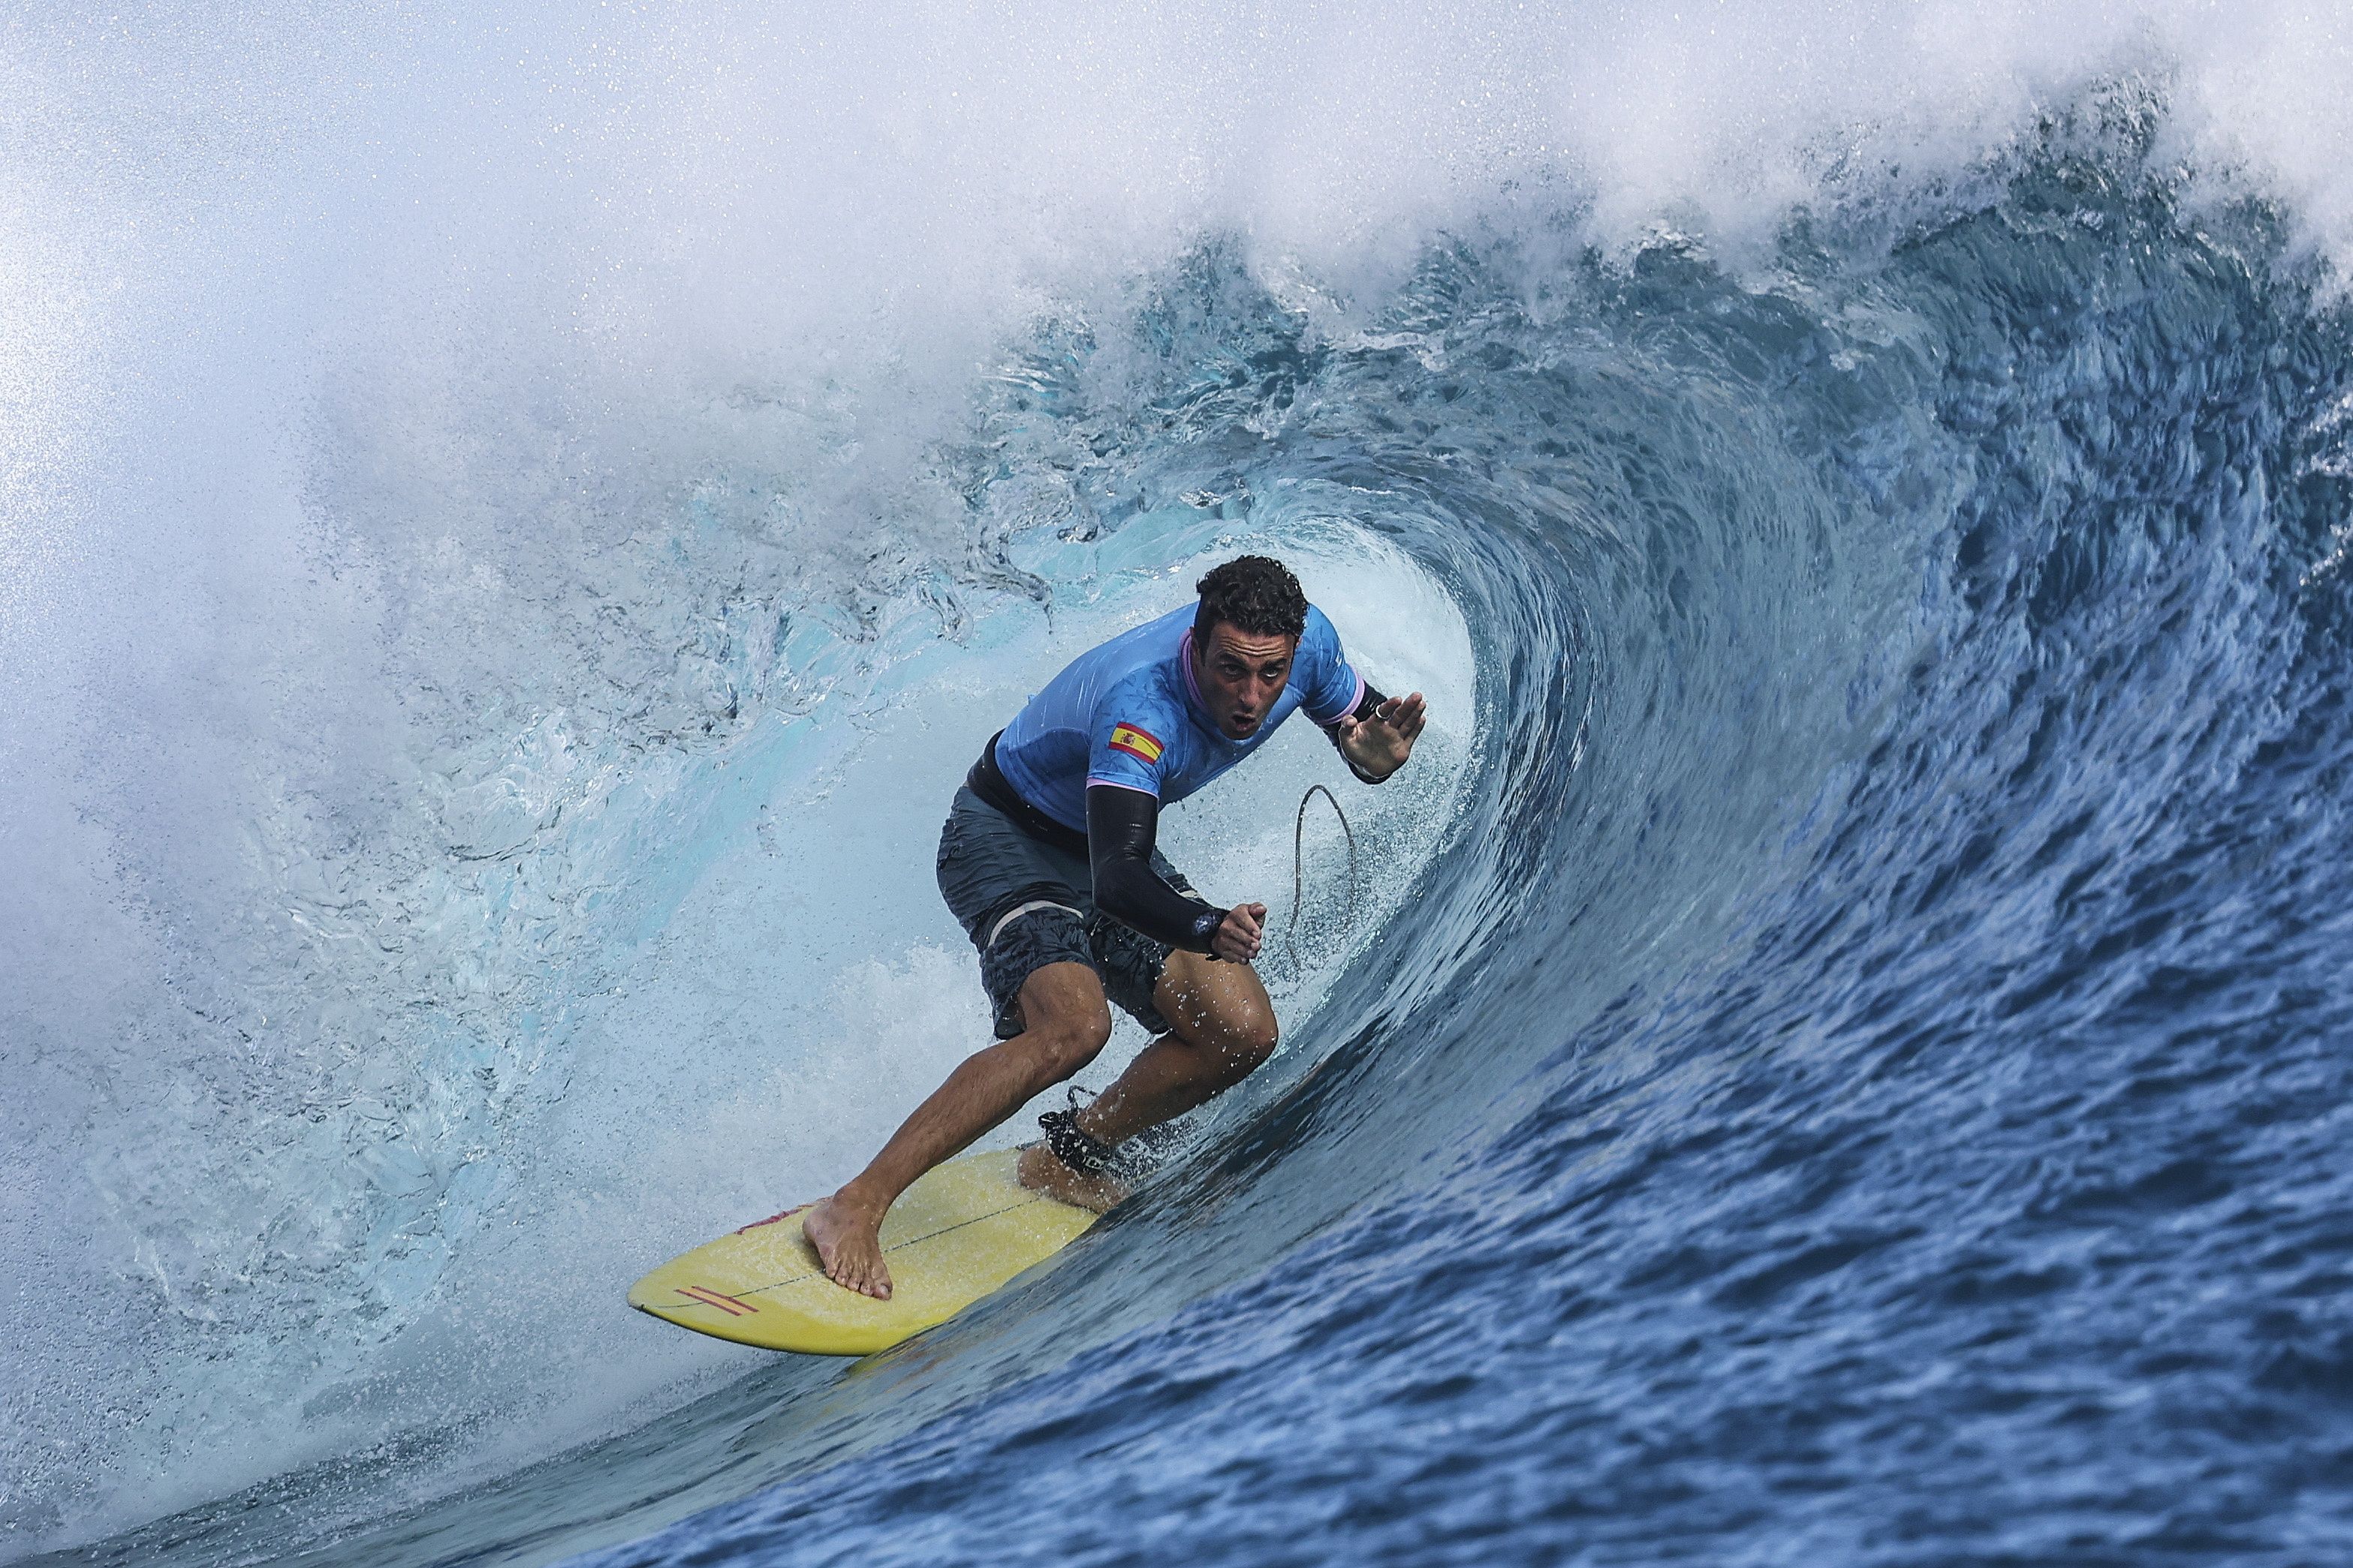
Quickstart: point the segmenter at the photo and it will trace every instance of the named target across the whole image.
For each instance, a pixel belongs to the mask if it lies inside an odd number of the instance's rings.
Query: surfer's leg
[[[1154,1005],[1171,1029],[1153,1041],[1110,1088],[1077,1114],[1079,1129],[1100,1142],[1111,1145],[1196,1107],[1240,1080],[1268,1058],[1277,1045],[1278,1028],[1271,1004],[1255,972],[1247,964],[1212,960],[1206,955],[1179,950],[1169,953],[1154,993]]]
[[[1034,1095],[1072,1075],[1094,1058],[1109,1037],[1111,1020],[1103,987],[1094,970],[1084,963],[1059,961],[1032,971],[1018,991],[1024,1030],[966,1058],[906,1121],[862,1173],[806,1215],[803,1227],[831,1279],[847,1289],[887,1300],[892,1287],[879,1243],[879,1226],[891,1204],[921,1174],[950,1158],[1011,1115]]]

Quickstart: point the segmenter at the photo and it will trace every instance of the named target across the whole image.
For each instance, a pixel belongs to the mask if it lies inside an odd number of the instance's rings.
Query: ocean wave
[[[6,1528],[26,1548],[196,1509],[91,1552],[212,1563],[325,1544],[387,1561],[593,1546],[717,1505],[617,1556],[987,1557],[1000,1545],[1196,1556],[1544,1554],[1740,1560],[1795,1542],[1863,1561],[2114,1552],[2284,1561],[2336,1529],[2319,1476],[2343,1436],[2333,1160],[2345,689],[2346,367],[2324,176],[2222,177],[2278,121],[2224,112],[2247,60],[2121,23],[2038,56],[2070,91],[2096,58],[2103,83],[2021,130],[2020,72],[1838,141],[1841,93],[1763,164],[1724,150],[1779,99],[1747,97],[1683,140],[1633,135],[1715,67],[1650,77],[1651,120],[1547,161],[1519,88],[1466,165],[1419,162],[1340,221],[1273,198],[1263,228],[1228,224],[1239,152],[1194,203],[1104,229],[1152,258],[1025,284],[1026,259],[985,250],[974,323],[931,342],[851,288],[814,327],[730,270],[680,320],[657,310],[674,276],[614,284],[558,331],[553,304],[617,253],[664,257],[667,197],[598,233],[575,205],[716,103],[632,97],[641,66],[552,47],[539,68],[605,137],[533,182],[506,236],[452,263],[415,234],[373,308],[327,286],[329,364],[239,362],[225,408],[301,406],[269,454],[193,415],[153,447],[105,429],[57,331],[23,340],[45,415],[84,424],[12,481],[54,483],[96,441],[125,467],[0,539],[24,561],[8,647],[73,634],[69,679],[29,692],[5,731],[26,900],[5,931],[31,983],[7,1003],[9,1257],[21,1279],[69,1279],[7,1354],[35,1413],[7,1442]],[[1253,540],[1294,552],[1367,662],[1452,695],[1434,783],[1366,803],[1388,868],[1369,909],[1315,908],[1282,1062],[1203,1121],[1198,1149],[1044,1279],[870,1366],[761,1368],[628,1321],[614,1282],[794,1184],[821,1183],[975,1036],[961,950],[906,934],[940,912],[902,889],[845,913],[809,895],[900,856],[1025,679],[1174,594],[1182,564]],[[1305,753],[1173,833],[1238,877],[1282,875]],[[250,154],[300,171],[376,111],[364,93],[313,121],[232,123]],[[513,1302],[571,1293],[608,1307],[590,1338],[540,1345]],[[922,258],[903,209],[916,173],[853,241]],[[985,165],[985,226],[1040,167],[1008,151]],[[491,281],[560,230],[575,276]],[[187,510],[155,503],[178,459],[219,437]],[[212,527],[191,575],[149,550],[191,515]],[[821,146],[855,149],[868,121],[826,99]],[[128,520],[77,533],[75,507],[138,496]],[[521,1237],[596,1236],[597,1254],[550,1261]],[[1324,192],[1310,136],[1272,142]],[[1373,50],[1409,81],[1412,26]],[[1368,119],[1328,155],[1371,167]],[[480,190],[447,163],[408,194]]]

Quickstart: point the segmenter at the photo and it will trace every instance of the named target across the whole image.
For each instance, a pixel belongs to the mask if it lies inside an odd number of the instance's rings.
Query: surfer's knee
[[[1271,1006],[1242,1006],[1223,1009],[1201,1020],[1196,1028],[1180,1033],[1198,1049],[1205,1050],[1215,1060],[1225,1081],[1237,1081],[1262,1065],[1273,1053],[1279,1042],[1279,1027]]]
[[[1033,972],[1019,993],[1025,1030],[1018,1037],[1021,1050],[1033,1061],[1043,1084],[1063,1080],[1088,1065],[1109,1041],[1112,1026],[1108,1001],[1099,979],[1091,968],[1078,963],[1054,963]]]
[[[1021,1039],[1046,1083],[1064,1080],[1092,1062],[1108,1042],[1113,1026],[1107,999],[1092,972],[1075,965],[1057,965],[1055,970],[1076,970],[1075,974],[1039,971],[1023,993],[1024,1015],[1028,1026]]]
[[[1225,1021],[1221,1042],[1223,1055],[1242,1074],[1253,1071],[1271,1056],[1279,1044],[1279,1025],[1271,1008],[1252,1008],[1238,1017]]]
[[[1066,1079],[1091,1063],[1109,1041],[1112,1025],[1107,1006],[1098,1003],[1092,1010],[1058,1015],[1030,1027],[1029,1037],[1044,1070],[1057,1082]]]

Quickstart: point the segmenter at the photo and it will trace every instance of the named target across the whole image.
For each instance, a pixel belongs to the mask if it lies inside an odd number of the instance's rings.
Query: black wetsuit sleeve
[[[1196,952],[1211,952],[1210,941],[1226,912],[1182,894],[1160,878],[1152,868],[1159,801],[1142,791],[1092,784],[1085,793],[1091,868],[1095,905],[1106,914],[1156,942]]]
[[[1361,700],[1348,716],[1360,721],[1371,716],[1387,699],[1366,680]],[[1351,771],[1360,781],[1377,784],[1383,780],[1366,774],[1357,767],[1342,747],[1341,733],[1335,723],[1324,728],[1324,732]]]

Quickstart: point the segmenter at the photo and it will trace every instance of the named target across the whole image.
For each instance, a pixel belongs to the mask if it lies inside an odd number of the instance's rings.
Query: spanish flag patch
[[[1115,724],[1108,743],[1113,749],[1124,751],[1149,763],[1157,763],[1164,750],[1163,742],[1150,732],[1134,725],[1123,722]]]

